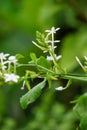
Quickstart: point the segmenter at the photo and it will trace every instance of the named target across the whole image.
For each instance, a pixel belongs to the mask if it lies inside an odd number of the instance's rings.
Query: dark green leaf
[[[80,126],[81,130],[87,130],[87,112],[81,119]]]
[[[20,98],[21,107],[24,109],[26,109],[29,104],[33,102],[40,96],[41,92],[41,91],[45,86],[46,81],[45,78],[43,82],[42,80],[42,82],[38,84],[34,87],[28,92]]]
[[[50,63],[45,59],[46,58],[42,56],[37,60],[37,64],[46,68],[50,69]]]

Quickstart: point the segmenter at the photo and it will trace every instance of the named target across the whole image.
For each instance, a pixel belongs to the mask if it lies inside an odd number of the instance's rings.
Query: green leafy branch
[[[60,40],[55,40],[54,35],[59,29],[59,28],[52,27],[51,30],[46,30],[44,34],[39,32],[40,31],[36,31],[36,42],[34,41],[31,42],[44,52],[43,53],[43,54],[46,53],[48,54],[45,56],[40,56],[38,59],[35,53],[30,53],[31,61],[30,61],[26,64],[20,64],[18,60],[19,58],[23,58],[23,56],[19,54],[18,56],[18,54],[15,56],[10,56],[10,54],[8,54],[0,53],[0,76],[3,83],[5,82],[8,83],[13,83],[23,82],[23,84],[21,88],[22,90],[26,87],[28,90],[29,91],[20,98],[20,103],[23,109],[25,109],[29,104],[33,102],[39,97],[42,92],[42,90],[45,86],[46,82],[48,82],[48,85],[50,89],[52,86],[52,81],[55,80],[53,81],[59,80],[59,82],[61,78],[63,79],[67,79],[67,83],[66,83],[65,87],[61,86],[55,86],[55,90],[61,91],[67,89],[71,84],[73,79],[74,80],[78,80],[87,81],[87,58],[85,55],[84,58],[85,61],[83,66],[78,57],[76,57],[76,60],[84,71],[86,73],[84,74],[74,74],[66,72],[61,66],[59,60],[61,60],[62,56],[63,55],[56,55],[55,50],[57,48],[56,44],[60,42]],[[24,76],[20,76],[17,74],[17,70],[16,68],[24,67],[25,66],[29,68],[30,67],[34,68],[33,70],[29,69],[26,70]],[[30,83],[36,78],[39,78],[43,80],[43,81],[32,88]]]
[[[21,66],[32,66],[36,68],[35,77],[33,78],[41,78],[46,80],[42,82],[42,83],[47,81],[50,89],[52,86],[51,87],[51,82],[54,80],[60,80],[60,78],[65,79],[69,80],[68,81],[65,87],[60,86],[54,89],[61,91],[67,89],[71,84],[73,79],[74,80],[78,80],[87,81],[87,74],[76,74],[66,73],[61,67],[59,63],[59,59],[60,60],[62,56],[61,55],[57,56],[55,53],[55,48],[58,46],[55,46],[55,43],[59,42],[59,40],[54,40],[54,35],[59,29],[60,28],[54,29],[56,28],[52,27],[51,30],[46,30],[47,35],[45,37],[45,34],[41,34],[40,32],[36,31],[36,41],[38,42],[34,42],[33,40],[33,44],[35,45],[43,51],[43,53],[46,53],[50,55],[46,57],[42,56],[39,56],[41,57],[37,58],[35,53],[30,53],[31,61],[30,60],[28,64],[18,65]],[[33,88],[26,94],[23,96],[22,97],[20,102],[22,107],[22,108],[26,108],[23,105],[24,103],[26,107],[28,103],[29,104],[36,100],[37,98],[41,92],[42,91],[38,91],[40,92],[39,94],[35,94],[37,93],[39,88],[38,89],[39,83],[35,88],[36,91],[33,91]],[[78,62],[84,71],[86,72],[86,66],[83,66],[77,56],[76,58],[77,62]],[[32,98],[32,94],[31,94],[32,92],[34,96],[33,97],[33,101],[32,99],[29,103],[28,100],[28,99]],[[85,55],[85,60],[87,60],[86,56]]]

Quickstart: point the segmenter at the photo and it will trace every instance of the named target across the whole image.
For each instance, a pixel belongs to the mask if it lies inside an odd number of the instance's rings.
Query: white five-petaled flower
[[[8,54],[0,53],[0,58],[2,70],[5,70],[6,66],[4,65],[5,63],[4,59],[5,61],[6,59],[6,57],[10,55]]]
[[[10,82],[11,81],[17,83],[19,78],[20,78],[20,76],[13,74],[15,73],[11,73],[9,74],[8,73],[4,74],[5,83],[6,82]]]
[[[16,63],[17,61],[16,57],[14,56],[10,56],[8,59],[9,62],[12,63]]]
[[[55,30],[55,27],[52,27],[51,30],[46,30],[45,32],[49,33],[47,34],[49,35],[55,33],[57,32],[55,31],[57,31],[61,28],[56,28]]]
[[[51,56],[47,56],[47,60],[50,61],[54,60],[53,59],[53,57]],[[55,56],[58,61],[62,56],[63,55],[56,56],[56,53]]]
[[[5,60],[8,55],[9,57],[9,54],[0,53],[0,58],[1,60]]]
[[[52,43],[52,47],[54,47],[54,43],[60,42],[60,40],[54,40],[54,33],[56,33],[56,31],[57,31],[61,28],[56,28],[55,30],[55,27],[52,27],[51,30],[46,30],[45,32],[49,33],[47,35],[47,36],[52,35],[52,39],[50,40],[46,40],[46,43]]]

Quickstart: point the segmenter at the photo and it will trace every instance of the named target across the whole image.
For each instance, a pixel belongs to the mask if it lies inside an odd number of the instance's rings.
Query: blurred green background
[[[32,40],[35,40],[35,34],[36,30],[43,32],[45,29],[49,29],[53,26],[61,28],[57,34],[56,34],[55,38],[61,40],[61,42],[57,44],[58,48],[57,47],[56,53],[62,55],[61,64],[62,68],[63,68],[70,72],[77,73],[75,72],[82,73],[79,66],[75,60],[75,55],[81,58],[85,55],[87,55],[87,50],[86,52],[87,44],[87,1],[85,0],[29,0],[0,0],[0,52],[9,53],[13,55],[20,53],[25,56],[25,60],[23,62],[29,61],[29,52],[35,52],[38,57],[43,54],[39,49],[32,44]],[[87,91],[86,82],[74,81],[70,88],[62,92],[55,91],[54,88],[50,90],[47,88],[40,98],[34,103],[29,106],[26,110],[22,110],[19,103],[19,97],[26,92],[20,90],[22,84],[16,85],[5,85],[0,87],[0,130],[75,130],[78,124],[78,120],[73,113],[72,107],[73,109],[74,104],[69,103],[83,93]],[[53,86],[58,86],[58,82],[54,83],[53,82]],[[61,82],[65,85],[65,81]]]

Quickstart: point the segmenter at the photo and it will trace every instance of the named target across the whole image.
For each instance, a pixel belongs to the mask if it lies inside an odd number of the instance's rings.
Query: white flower
[[[8,61],[8,72],[10,72],[10,67],[12,62],[14,65],[14,74],[16,71],[16,66],[17,60],[15,56],[11,56],[9,57],[7,63]]]
[[[47,60],[49,61],[53,60],[53,57],[51,56],[47,56]]]
[[[54,89],[57,89],[55,90],[61,91],[66,89],[66,86],[65,88],[61,86]]]
[[[47,60],[50,61],[54,60],[53,59],[53,57],[51,56],[47,56]],[[57,60],[58,60],[63,56],[61,55],[57,56],[55,55]]]
[[[19,76],[12,73],[10,74],[7,73],[5,74],[4,75],[5,82],[13,81],[13,82],[17,83],[19,78],[21,78]]]
[[[16,63],[17,61],[16,57],[14,56],[10,56],[8,59],[9,62],[12,63]]]
[[[62,58],[62,55],[58,55],[60,56],[56,56],[57,61],[58,60]]]
[[[55,27],[52,27],[51,30],[46,30],[45,32],[49,33],[47,34],[49,35],[55,33],[57,32],[55,31],[57,31],[61,28],[56,28],[55,30]]]
[[[9,54],[0,53],[0,58],[1,60],[5,60],[8,55],[9,57]]]
[[[56,32],[57,31],[61,28],[56,28],[55,30],[55,27],[52,27],[51,30],[46,30],[45,32],[49,33],[47,34],[47,38],[50,34],[52,38],[50,39],[52,40],[47,40],[46,38],[46,43],[51,43],[52,45],[52,49],[54,49],[54,43],[60,42],[60,40],[54,40],[54,35]]]
[[[2,70],[5,70],[6,66],[4,65],[5,63],[4,59],[5,61],[6,59],[6,57],[10,55],[8,54],[0,53],[1,66]]]

